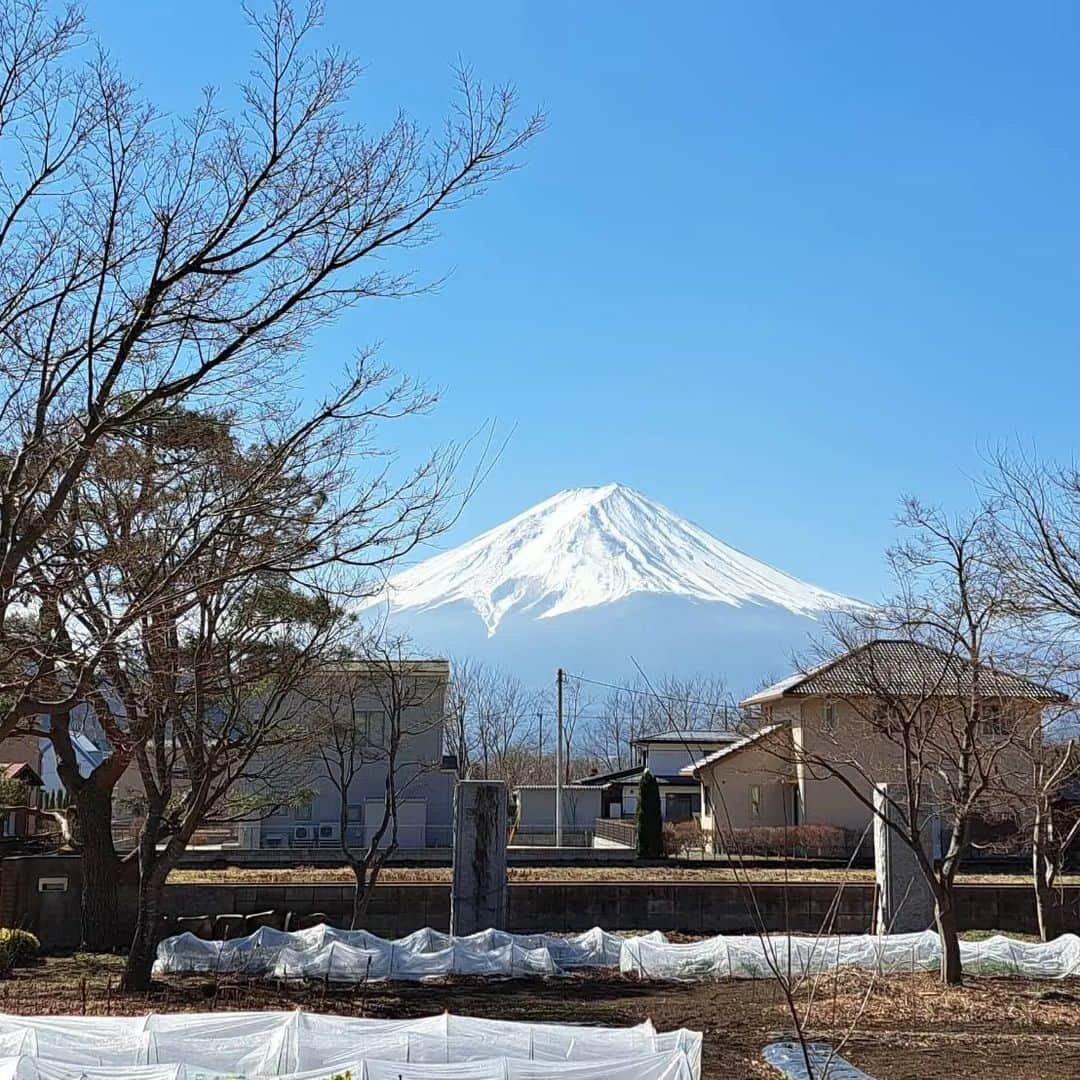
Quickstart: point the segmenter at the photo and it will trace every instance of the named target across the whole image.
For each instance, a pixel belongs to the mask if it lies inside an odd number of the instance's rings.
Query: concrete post
[[[921,932],[933,927],[935,906],[933,893],[919,865],[914,852],[887,822],[902,819],[896,805],[903,805],[906,795],[902,784],[880,784],[875,786],[874,797],[875,814],[874,831],[875,870],[878,898],[874,930],[879,933],[898,933]],[[925,851],[933,857],[938,849],[935,843],[938,824],[937,817],[930,817],[922,829],[922,844]]]
[[[451,896],[450,933],[457,935],[466,935],[489,928],[504,929],[506,924],[507,898],[507,851],[508,805],[506,785],[501,781],[463,781],[456,783],[454,799],[454,832],[453,877]]]

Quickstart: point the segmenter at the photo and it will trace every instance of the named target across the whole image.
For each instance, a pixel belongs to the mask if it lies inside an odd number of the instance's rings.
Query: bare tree
[[[116,887],[118,863],[112,840],[113,793],[155,722],[153,713],[124,698],[124,683],[143,679],[161,647],[154,634],[183,635],[211,598],[236,598],[253,585],[281,590],[281,583],[332,591],[334,604],[365,594],[367,572],[440,531],[455,456],[436,457],[405,478],[391,483],[381,465],[366,473],[374,426],[427,404],[412,388],[362,364],[351,383],[307,417],[268,424],[246,444],[244,427],[231,415],[164,408],[133,425],[130,434],[103,439],[48,539],[56,555],[36,571],[39,631],[63,638],[64,663],[55,648],[45,661],[59,698],[80,676],[84,656],[97,675],[83,695],[108,743],[109,753],[84,776],[73,744],[72,706],[54,707],[44,728],[30,728],[53,741],[61,780],[75,801],[83,853],[83,933],[88,947],[114,947],[118,938]],[[39,672],[37,685],[49,685]]]
[[[476,709],[477,734],[479,746],[479,761],[482,765],[482,779],[496,777],[504,780],[512,787],[533,777],[535,773],[535,756],[533,752],[536,726],[535,721],[536,710],[534,698],[514,676],[500,672],[490,672],[490,678],[482,686]]]
[[[569,784],[576,767],[574,760],[575,736],[583,724],[591,703],[589,692],[580,680],[570,679],[565,686],[563,696],[563,745],[562,749],[563,783]]]
[[[1021,764],[1008,786],[1015,803],[1012,819],[1020,825],[1019,835],[1030,841],[1037,919],[1041,940],[1050,941],[1064,930],[1064,908],[1060,880],[1069,856],[1080,833],[1080,805],[1076,801],[1075,790],[1080,777],[1080,747],[1074,737],[1062,742],[1049,741],[1044,737],[1017,739],[1017,754]]]
[[[364,640],[355,651],[355,657],[323,673],[304,694],[314,708],[309,735],[315,741],[320,767],[316,783],[327,780],[337,795],[341,852],[355,879],[351,927],[355,929],[363,925],[373,892],[383,867],[398,849],[401,802],[424,773],[441,766],[416,751],[419,739],[443,728],[442,680],[424,661],[410,660],[404,638],[382,643]],[[365,839],[357,846],[351,834],[350,807],[358,780],[371,775],[381,776],[382,798],[381,814],[374,826],[368,823],[363,804],[361,821]]]
[[[197,394],[200,407],[226,402],[250,425],[291,410],[280,398],[289,385],[291,363],[318,328],[364,298],[408,296],[417,285],[387,256],[431,237],[437,219],[512,167],[514,154],[539,130],[539,116],[513,126],[514,99],[509,87],[486,91],[463,72],[451,118],[433,138],[403,115],[379,132],[347,119],[344,107],[361,69],[338,49],[317,53],[308,46],[322,13],[316,1],[299,13],[285,0],[252,17],[256,46],[255,69],[242,87],[242,107],[231,115],[210,90],[192,116],[170,119],[142,100],[100,51],[84,64],[88,35],[74,6],[52,16],[45,0],[12,0],[0,13],[0,150],[5,160],[0,203],[0,738],[32,716],[70,711],[92,691],[102,660],[153,608],[156,598],[131,606],[92,650],[75,648],[40,580],[56,595],[78,586],[85,567],[63,570],[64,519],[102,445]],[[20,614],[33,611],[29,634]]]
[[[470,776],[476,743],[473,719],[473,704],[480,678],[477,662],[467,659],[451,661],[451,676],[447,691],[446,718],[446,732],[448,749],[455,759],[458,779],[465,779]]]
[[[143,793],[144,812],[137,845],[139,880],[137,920],[124,974],[124,989],[147,990],[160,926],[163,887],[198,829],[210,821],[248,821],[253,814],[268,813],[297,798],[296,748],[304,736],[303,709],[298,689],[337,649],[343,619],[324,596],[251,577],[240,586],[202,599],[190,625],[156,626],[143,644],[147,662],[136,676],[130,667],[116,674],[126,709],[143,716],[145,736],[135,744],[134,756]]]
[[[542,760],[536,752],[538,700],[513,676],[470,659],[454,663],[448,696],[447,717],[448,745],[458,760],[458,775],[462,778],[503,779],[511,786],[537,780]]]
[[[1062,466],[1042,462],[1034,455],[1003,450],[993,455],[984,485],[984,502],[994,524],[994,557],[1023,631],[1018,647],[1045,677],[1070,687],[1073,702],[1080,677],[1080,468],[1074,465]],[[1080,767],[1074,706],[1068,703],[1046,719],[1035,736],[1018,739],[1018,752],[1025,766],[1015,787],[1017,816],[1030,832],[1039,931],[1045,941],[1061,932],[1061,896],[1056,884],[1080,829],[1080,817],[1063,797],[1068,794],[1073,805]]]
[[[835,621],[826,652],[845,651],[846,685],[836,689],[832,717],[802,724],[800,738],[792,742],[791,763],[806,776],[838,785],[871,816],[875,813],[874,785],[891,782],[901,794],[888,796],[887,826],[911,849],[934,896],[936,925],[942,942],[942,979],[951,984],[962,980],[954,885],[971,826],[983,812],[1000,810],[1003,785],[1017,731],[1038,727],[1041,708],[1056,695],[1036,693],[1033,684],[1001,675],[992,660],[993,645],[1007,639],[1012,613],[991,555],[991,523],[985,511],[957,520],[907,499],[901,521],[912,537],[889,553],[898,588],[897,597],[876,610],[861,609]],[[948,829],[939,861],[926,845],[927,828],[939,817]]]
[[[334,456],[352,478],[373,422],[427,407],[431,398],[362,358],[306,418],[289,398],[289,365],[315,331],[361,298],[409,295],[416,287],[385,256],[430,237],[436,219],[512,166],[514,153],[540,128],[538,116],[512,127],[513,93],[506,87],[487,93],[463,73],[456,107],[440,135],[430,139],[404,116],[379,133],[347,120],[343,109],[360,68],[340,52],[315,53],[307,44],[322,15],[316,2],[300,13],[284,0],[252,19],[257,57],[238,115],[229,115],[210,91],[192,116],[171,121],[142,100],[100,53],[86,66],[78,58],[88,36],[74,7],[53,18],[42,0],[13,0],[0,14],[0,149],[6,159],[0,202],[0,738],[48,719],[62,777],[76,799],[87,869],[84,939],[103,948],[116,938],[110,792],[132,761],[136,739],[109,736],[113,751],[93,774],[81,777],[66,734],[73,711],[95,697],[98,719],[114,724],[117,659],[167,610],[173,623],[198,606],[199,595],[260,565],[202,559],[202,552],[232,532],[302,446],[328,468]],[[219,484],[179,536],[188,558],[171,551],[165,572],[121,572],[115,546],[118,534],[128,561],[138,544],[141,504],[109,530],[85,528],[85,504],[105,505],[109,462],[193,399],[201,409],[224,403],[236,427],[265,455],[229,485],[227,506]],[[338,529],[363,533],[389,557],[429,530],[419,522],[442,504],[446,475],[435,460],[403,480],[391,481],[388,466],[359,476],[358,498],[307,506],[322,561],[359,562]],[[157,507],[185,477],[158,474],[142,497]],[[285,559],[281,573],[302,572],[295,559]],[[173,506],[192,498],[189,484]]]

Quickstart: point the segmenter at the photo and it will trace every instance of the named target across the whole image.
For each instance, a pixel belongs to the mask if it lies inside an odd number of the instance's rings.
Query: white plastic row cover
[[[468,1080],[533,1080],[553,1076],[593,1080],[699,1080],[702,1035],[684,1030],[658,1034],[649,1022],[623,1029],[511,1022],[442,1015],[406,1021],[361,1019],[296,1012],[292,1013],[153,1014],[137,1018],[0,1015],[0,1080],[110,1080],[124,1076],[133,1080],[214,1080],[225,1077],[259,1079],[290,1077],[329,1080],[330,1076],[350,1075],[352,1080],[464,1078]]]
[[[513,934],[491,929],[459,938],[426,928],[399,939],[387,940],[363,930],[345,931],[323,924],[291,934],[264,927],[247,937],[226,941],[206,941],[188,933],[164,939],[158,947],[154,971],[157,975],[181,973],[241,973],[255,977],[328,979],[337,982],[360,982],[385,979],[414,980],[460,974],[506,977],[555,975],[569,969],[585,967],[618,967],[625,938],[598,928],[568,937],[545,934]],[[664,936],[655,932],[644,939],[662,944]]]
[[[630,938],[621,949],[620,970],[650,979],[772,978],[779,974],[810,975],[840,967],[855,967],[887,974],[936,969],[940,963],[940,939],[934,931],[891,935],[771,936],[719,936],[683,945]],[[999,935],[979,941],[961,941],[961,955],[964,972],[975,975],[1012,975],[1043,979],[1058,979],[1080,974],[1080,937],[1067,933],[1048,943],[1021,941]]]

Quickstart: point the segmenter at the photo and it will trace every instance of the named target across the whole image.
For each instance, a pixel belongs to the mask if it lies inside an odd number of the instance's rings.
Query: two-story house
[[[740,739],[740,732],[728,730],[672,730],[634,738],[631,744],[637,761],[632,767],[605,773],[597,773],[580,778],[576,784],[602,788],[601,817],[610,819],[633,818],[636,812],[638,787],[644,770],[648,768],[658,782],[663,819],[669,821],[685,821],[700,813],[702,809],[702,788],[697,778],[685,771],[686,767]]]
[[[246,820],[207,821],[194,838],[192,847],[259,848],[337,848],[340,842],[340,798],[326,767],[334,755],[324,755],[331,720],[353,724],[357,731],[354,775],[346,793],[347,837],[356,845],[364,844],[381,823],[392,733],[399,733],[394,750],[400,848],[446,848],[452,844],[452,809],[455,763],[444,756],[444,724],[449,665],[446,660],[405,660],[393,666],[393,679],[386,678],[386,664],[351,665],[337,684],[329,677],[309,693],[298,693],[290,706],[304,735],[296,740],[286,772],[275,767],[274,788],[309,792],[311,796],[266,817],[256,815]],[[3,755],[5,762],[28,762],[41,774],[47,791],[63,788],[49,739],[13,739],[4,740]],[[136,811],[142,788],[134,763],[125,772],[114,794],[114,836],[120,847],[132,843],[138,822]],[[79,708],[71,740],[80,774],[87,776],[107,755],[104,736],[89,709]],[[331,689],[350,694],[348,701],[332,698]]]
[[[441,660],[405,660],[394,664],[392,677],[383,664],[353,665],[337,686],[337,693],[350,696],[324,704],[311,700],[308,745],[296,749],[297,784],[310,788],[312,798],[301,805],[285,808],[241,829],[241,846],[284,848],[338,847],[340,840],[340,810],[342,799],[333,778],[340,780],[341,745],[352,755],[353,774],[345,795],[347,811],[347,839],[357,846],[367,844],[382,822],[390,758],[394,763],[399,847],[407,849],[444,848],[452,846],[452,809],[456,762],[444,756],[445,702],[450,663]],[[332,724],[349,724],[355,731],[356,739],[334,740]]]
[[[874,640],[804,672],[798,672],[761,690],[739,703],[758,724],[745,735],[683,767],[682,776],[701,782],[702,824],[707,833],[759,826],[830,825],[860,836],[871,822],[871,784],[901,781],[898,743],[881,735],[882,725],[889,723],[889,711],[906,703],[937,712],[944,727],[948,708],[963,708],[970,692],[979,703],[979,722],[985,738],[1003,740],[1009,730],[1038,732],[1044,710],[1064,696],[1024,677],[983,664],[974,680],[972,665],[931,646],[910,640]],[[940,739],[927,739],[927,753],[943,751]]]

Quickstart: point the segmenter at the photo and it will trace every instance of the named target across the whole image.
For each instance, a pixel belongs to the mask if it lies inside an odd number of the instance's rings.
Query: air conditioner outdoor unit
[[[313,826],[309,825],[297,825],[293,827],[292,836],[294,840],[305,841],[315,840],[315,830]]]
[[[327,840],[335,840],[339,839],[339,823],[335,822],[325,822],[318,825],[318,837],[320,841]]]

